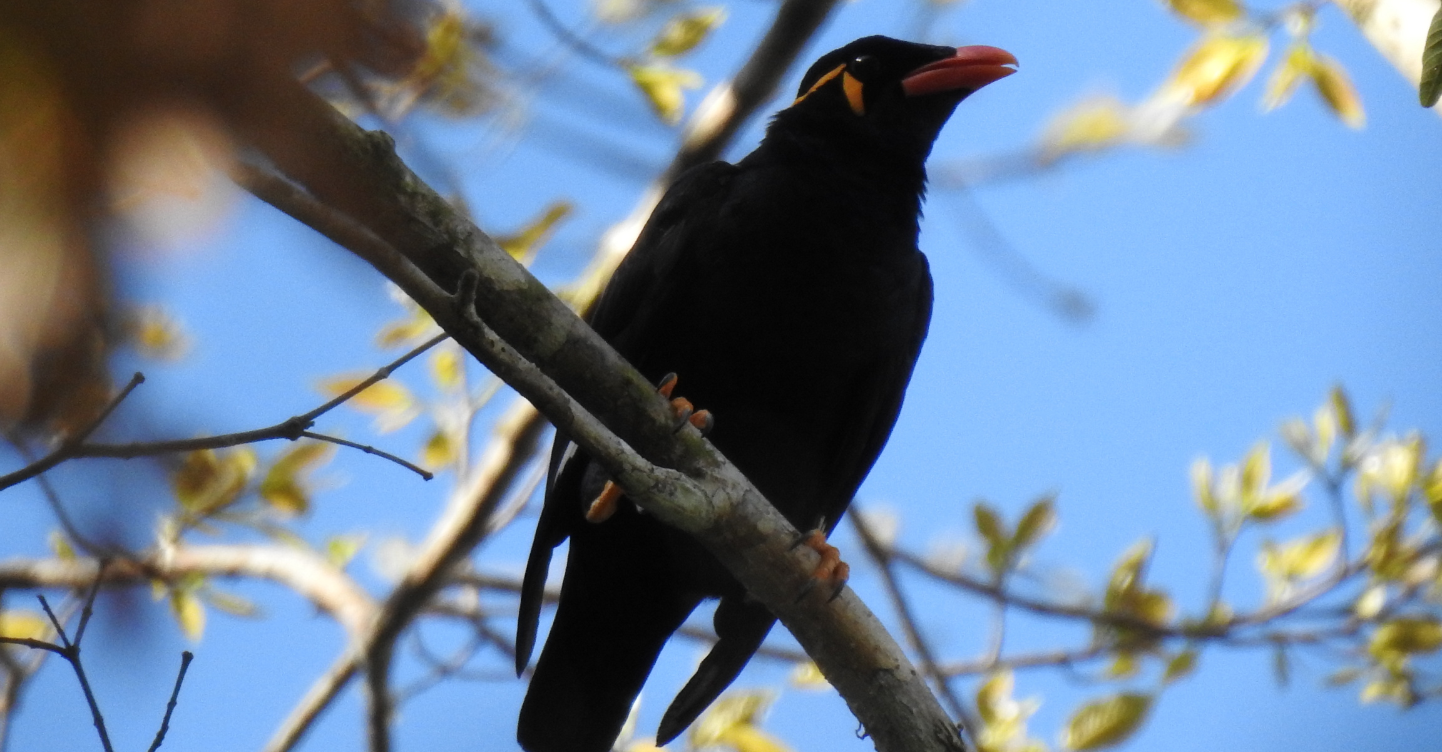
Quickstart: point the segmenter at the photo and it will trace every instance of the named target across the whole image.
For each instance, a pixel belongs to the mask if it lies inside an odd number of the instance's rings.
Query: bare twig
[[[154,740],[147,752],[156,752],[160,747],[169,728],[170,719],[177,705],[179,693],[189,666],[194,656],[190,651],[183,651],[181,655],[181,663],[173,690],[168,702],[160,727]]]
[[[34,477],[67,460],[83,458],[109,458],[130,459],[147,456],[223,448],[279,439],[291,440],[306,437],[352,447],[397,463],[429,480],[433,477],[431,473],[393,455],[376,449],[320,434],[308,432],[318,418],[354,397],[370,386],[388,377],[398,368],[448,337],[442,333],[399,357],[350,389],[312,410],[268,427],[217,436],[191,439],[113,444],[87,444],[83,442],[98,425],[99,421],[40,460],[0,478],[0,491]],[[128,386],[114,399],[102,417],[109,414],[119,402],[144,380],[138,372]]]
[[[383,458],[408,469],[420,476],[427,481],[433,479],[433,473],[402,458],[373,446],[310,431],[301,431],[300,436],[306,438],[356,449],[368,454]]]
[[[528,5],[540,21],[559,39],[568,47],[584,57],[607,67],[623,67],[620,60],[598,49],[563,24],[542,0],[528,0]]]
[[[116,394],[98,415],[80,431],[63,441],[58,447],[45,457],[18,470],[0,477],[0,491],[36,476],[74,456],[73,452],[107,419],[125,398],[145,380],[143,374],[136,372],[124,388]]]

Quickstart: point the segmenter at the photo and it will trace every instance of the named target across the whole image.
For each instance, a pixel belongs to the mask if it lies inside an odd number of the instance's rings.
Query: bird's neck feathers
[[[879,138],[874,131],[838,123],[834,118],[816,117],[796,107],[777,113],[753,157],[800,171],[808,178],[835,189],[838,195],[846,195],[858,205],[849,208],[864,214],[884,213],[890,222],[909,220],[908,224],[915,228],[919,221],[926,183],[925,161],[930,151],[931,138],[921,142],[904,137],[892,139]]]

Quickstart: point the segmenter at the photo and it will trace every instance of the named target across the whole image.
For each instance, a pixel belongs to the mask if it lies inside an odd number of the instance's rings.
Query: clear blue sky
[[[1313,40],[1350,70],[1367,108],[1367,129],[1354,133],[1329,116],[1309,90],[1277,113],[1259,114],[1260,81],[1189,124],[1196,138],[1183,151],[1124,151],[1035,177],[975,188],[974,198],[1013,248],[1046,275],[1086,292],[1098,309],[1088,325],[1065,323],[1004,281],[967,231],[968,208],[945,190],[932,193],[921,240],[936,278],[936,315],[900,423],[858,502],[901,514],[901,543],[917,549],[970,531],[970,503],[985,496],[1013,519],[1037,494],[1058,492],[1062,526],[1035,556],[1038,572],[1067,572],[1096,590],[1119,552],[1144,535],[1159,541],[1151,576],[1193,613],[1203,598],[1206,528],[1189,495],[1187,467],[1198,454],[1231,463],[1288,416],[1309,414],[1333,384],[1344,383],[1364,416],[1388,408],[1391,427],[1442,436],[1442,264],[1435,228],[1442,211],[1442,122],[1334,9],[1325,8]],[[223,432],[272,422],[313,406],[319,376],[375,367],[389,358],[370,344],[377,327],[398,314],[375,275],[296,224],[249,200],[200,254],[125,266],[126,287],[142,300],[163,302],[184,318],[199,339],[192,357],[176,367],[144,366],[151,379],[128,408],[128,429],[166,435]],[[675,148],[675,133],[654,121],[620,75],[569,58],[528,105],[529,129],[507,136],[486,125],[432,118],[409,125],[402,143],[409,158],[441,184],[457,185],[485,228],[513,228],[554,198],[572,199],[582,207],[539,258],[534,270],[548,282],[565,282],[583,265],[600,232],[627,213],[641,188]],[[1021,72],[963,103],[935,149],[933,165],[1022,149],[1060,106],[1097,90],[1138,101],[1161,80],[1196,33],[1152,2],[1024,2],[966,4],[931,28],[931,41],[1002,46],[1021,59]],[[1130,749],[1199,752],[1225,749],[1432,751],[1442,738],[1442,709],[1357,705],[1354,689],[1321,689],[1331,664],[1303,656],[1285,690],[1274,685],[1268,653],[1211,650],[1195,676],[1168,693]],[[255,750],[342,646],[340,630],[278,587],[245,584],[237,589],[263,603],[267,618],[255,623],[214,614],[191,672],[165,749]],[[155,729],[184,642],[159,605],[139,593],[126,609],[108,599],[87,659],[118,745],[142,749]],[[437,509],[448,479],[423,485],[406,471],[344,452],[325,474],[331,486],[302,528],[313,540],[352,530],[418,537]],[[398,750],[511,750],[521,683],[503,678],[443,684],[406,704],[395,725]],[[97,748],[74,678],[53,662],[34,683],[12,730],[11,751]],[[767,724],[799,751],[871,749],[834,695],[785,691]],[[982,650],[988,609],[979,601],[912,584],[923,604],[923,626],[946,657],[967,658]],[[105,504],[128,504],[124,537],[143,541],[163,494],[123,493],[136,474],[116,472],[114,484],[62,469],[56,482],[95,525]],[[737,2],[719,35],[688,60],[711,81],[730,72],[766,26],[773,3]],[[910,5],[863,0],[847,4],[803,56],[808,60],[859,35],[911,35]],[[1021,673],[1017,696],[1045,695],[1032,732],[1050,742],[1072,707],[1107,690],[1056,672]],[[40,553],[52,522],[37,495],[7,493],[0,556]],[[520,3],[473,3],[497,21],[512,55],[558,52]],[[362,749],[359,696],[352,690],[316,729],[304,750]],[[642,727],[648,732],[693,663],[696,647],[683,643],[667,653],[647,692]],[[480,554],[488,565],[519,570],[532,523],[527,518]],[[1261,598],[1252,538],[1243,541],[1228,596],[1241,606]],[[325,426],[412,455],[421,436],[414,430],[375,438],[364,419],[341,415]],[[1076,645],[1082,633],[1055,622],[1023,622],[1010,645]],[[577,132],[618,145],[602,168],[574,155]],[[885,600],[875,578],[858,565],[853,585],[880,612]],[[737,686],[776,684],[778,669],[756,664]],[[740,157],[760,138],[760,120],[742,134],[729,156]],[[558,16],[580,22],[581,4],[550,0]],[[1310,516],[1275,533],[1284,538],[1323,522]],[[860,546],[843,534],[842,549],[860,565]],[[352,567],[374,585],[365,553]],[[426,629],[442,645],[456,635]]]

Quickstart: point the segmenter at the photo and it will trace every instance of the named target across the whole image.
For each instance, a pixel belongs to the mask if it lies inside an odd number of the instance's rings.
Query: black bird
[[[793,524],[802,529],[832,530],[886,443],[931,317],[932,287],[926,259],[917,249],[926,157],[954,106],[974,91],[1013,72],[1016,58],[994,47],[932,47],[872,35],[824,55],[803,77],[796,101],[776,115],[759,147],[735,165],[718,161],[689,170],[671,186],[606,289],[591,317],[592,327],[649,379],[679,373],[679,392],[717,417],[709,438]],[[610,749],[662,646],[702,600],[720,597],[713,621],[719,640],[663,716],[657,743],[672,740],[729,685],[763,641],[775,620],[700,544],[622,501],[604,522],[589,523],[585,514],[607,481],[600,467],[559,434],[554,445],[547,491],[524,579],[516,644],[518,674],[527,665],[535,640],[544,583],[554,546],[572,539],[559,604],[520,714],[518,740],[529,752],[603,752]]]

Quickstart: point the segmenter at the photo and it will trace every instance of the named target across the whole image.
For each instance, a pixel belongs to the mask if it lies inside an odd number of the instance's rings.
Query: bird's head
[[[868,36],[822,56],[804,75],[794,104],[778,115],[778,122],[806,120],[810,133],[827,133],[856,145],[868,142],[889,151],[898,151],[925,159],[933,141],[957,104],[975,91],[1016,71],[1017,59],[1005,50],[986,46],[948,47],[912,43],[881,36]]]

